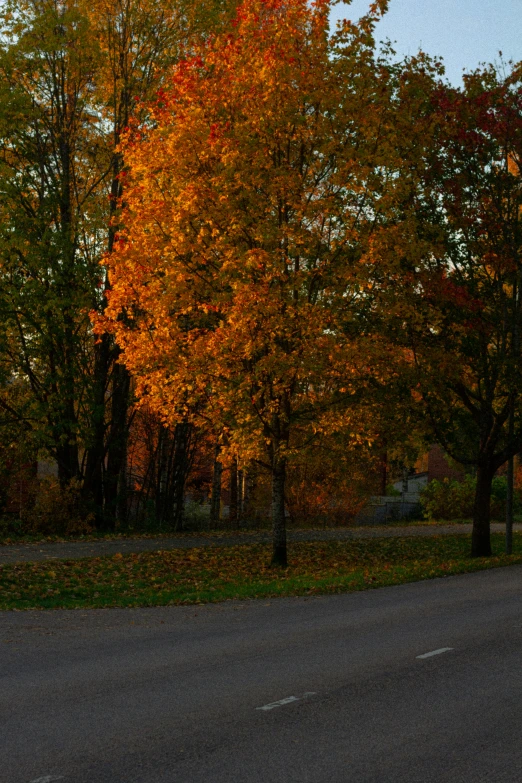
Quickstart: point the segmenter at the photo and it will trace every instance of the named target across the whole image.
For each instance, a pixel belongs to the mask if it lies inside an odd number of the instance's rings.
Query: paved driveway
[[[194,536],[184,535],[175,537],[131,538],[113,540],[69,542],[65,543],[23,544],[0,546],[0,564],[8,563],[89,557],[111,556],[117,553],[136,553],[149,551],[192,548],[212,546],[228,546],[260,542],[270,543],[271,535],[267,532],[256,534],[238,534],[225,537],[211,536]],[[367,527],[343,529],[306,531],[288,531],[288,541],[341,540],[411,536],[428,536],[458,534],[470,534],[472,525],[457,525],[435,526],[420,526],[388,527]],[[505,525],[496,523],[491,526],[493,531],[505,531]],[[514,530],[522,530],[522,524],[516,524]]]

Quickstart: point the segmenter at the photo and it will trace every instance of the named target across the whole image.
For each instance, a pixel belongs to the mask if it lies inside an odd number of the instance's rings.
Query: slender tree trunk
[[[124,447],[124,452],[121,465],[118,487],[117,512],[117,516],[120,524],[125,526],[127,522],[128,512],[128,497],[127,474],[127,440],[125,440]]]
[[[162,424],[160,424],[158,434],[157,459],[156,481],[155,492],[154,509],[155,521],[161,525],[166,520],[166,516],[168,512],[166,499],[167,489],[167,454],[169,443],[169,430]]]
[[[189,449],[190,431],[191,425],[187,423],[181,423],[176,426],[176,432],[177,444],[175,458],[176,466],[176,470],[173,495],[173,515],[174,529],[178,532],[183,530],[184,512],[185,486],[189,468],[188,449]]]
[[[52,413],[51,417],[56,458],[58,465],[58,474],[61,487],[65,488],[72,479],[79,478],[80,474],[78,440],[77,442],[78,423],[76,403],[76,386],[77,382],[74,356],[75,352],[75,344],[70,314],[66,313],[63,318],[66,324],[62,338],[58,342],[57,350],[52,349],[49,358],[49,364],[59,378],[59,382],[52,383]],[[60,357],[57,368],[56,364],[56,356]]]
[[[513,502],[514,480],[514,457],[513,454],[508,460],[507,479],[506,512],[505,552],[510,556],[512,553],[513,527]],[[511,403],[508,428],[510,443],[513,439],[514,433],[514,399]]]
[[[229,521],[237,526],[238,516],[238,466],[237,459],[234,458],[231,465],[230,474],[230,492],[229,515]]]
[[[285,490],[286,468],[286,460],[276,455],[273,462],[272,475],[272,517],[273,551],[271,565],[285,567],[287,566],[287,546],[286,531],[285,508]]]
[[[174,530],[179,531],[183,529],[184,496],[186,482],[191,465],[191,445],[192,425],[185,421],[176,424],[172,438],[169,439],[170,447],[166,475],[165,502],[165,520],[174,525]]]
[[[490,536],[490,504],[492,480],[494,475],[494,470],[488,462],[484,462],[478,466],[476,489],[473,511],[473,524],[471,557],[487,557],[492,555]]]
[[[180,532],[183,528],[184,516],[184,509],[185,487],[188,475],[191,467],[193,450],[191,447],[193,442],[194,432],[193,427],[190,423],[185,421],[177,424],[175,430],[175,440],[176,446],[174,458],[175,468],[173,500],[174,520],[175,530]]]
[[[105,419],[107,380],[110,361],[110,336],[105,334],[93,345],[94,359],[93,398],[90,425],[91,423],[91,434],[87,454],[83,490],[84,497],[94,503],[95,523],[97,528],[103,528],[103,464],[105,453]]]
[[[238,491],[238,527],[244,516],[245,504],[246,474],[243,469],[239,469],[237,473]]]
[[[123,462],[125,458],[128,433],[127,422],[127,415],[130,384],[130,376],[124,365],[116,364],[113,371],[113,380],[111,414],[111,427],[107,455],[107,465],[105,481],[105,525],[110,531],[115,528],[118,505],[118,486]]]
[[[101,376],[99,382],[106,385],[111,362],[113,363],[112,380],[111,424],[106,448],[107,464],[105,473],[103,526],[111,530],[115,529],[119,503],[118,491],[120,477],[127,453],[128,428],[127,424],[130,384],[130,375],[125,366],[116,363],[121,350],[114,345],[111,338],[107,338],[107,363],[105,369],[105,381]],[[107,249],[110,255],[113,251],[117,228],[113,219],[118,207],[118,199],[122,197],[123,187],[119,176],[122,166],[121,154],[115,154],[112,165],[111,194],[109,204],[109,213],[110,217],[107,240]],[[106,294],[110,289],[110,280],[107,274],[102,308],[104,312],[107,302]],[[116,145],[119,141],[119,128],[117,122],[113,129]],[[125,114],[125,126],[128,121],[128,113],[126,109]],[[126,107],[128,102],[123,101]]]
[[[403,497],[408,491],[408,469],[404,466],[402,473],[402,493]]]
[[[257,478],[246,470],[242,470],[242,475],[241,510],[241,518],[246,524],[252,516],[252,501],[255,491]]]
[[[513,506],[514,472],[514,457],[512,456],[508,459],[507,479],[506,512],[505,552],[509,555],[512,554],[513,526]]]
[[[210,525],[218,527],[220,520],[220,508],[221,496],[222,474],[222,464],[219,459],[220,448],[219,444],[216,446],[213,473],[213,477],[211,501],[210,514]]]
[[[384,450],[381,455],[380,466],[380,477],[381,481],[380,494],[386,497],[388,472],[387,467],[387,452],[388,451]]]

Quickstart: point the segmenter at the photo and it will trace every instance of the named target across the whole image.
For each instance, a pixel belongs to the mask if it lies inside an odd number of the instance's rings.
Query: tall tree
[[[192,0],[95,0],[82,4],[91,29],[99,42],[101,52],[96,95],[100,112],[109,130],[108,147],[110,154],[105,182],[108,193],[108,220],[105,251],[112,253],[117,225],[117,205],[123,194],[123,159],[119,147],[122,135],[132,118],[147,116],[147,105],[161,87],[167,68],[181,58],[197,39],[203,39],[224,25],[234,6],[233,2],[210,0],[196,3]],[[130,381],[126,368],[118,362],[119,349],[108,333],[102,333],[94,346],[94,385],[92,401],[92,430],[86,465],[85,487],[97,498],[97,506],[104,504],[103,522],[113,527],[118,503],[118,485],[125,453]],[[109,278],[104,275],[103,296],[95,298],[92,309],[102,314],[106,306],[106,293],[110,288]]]
[[[473,515],[472,556],[490,556],[490,505],[491,483],[496,471],[522,448],[522,420],[520,407],[522,303],[521,215],[522,203],[522,87],[517,71],[502,78],[492,66],[467,76],[462,90],[439,84],[426,91],[426,110],[433,131],[418,145],[422,152],[410,203],[405,206],[402,223],[388,252],[398,254],[402,272],[395,289],[400,341],[411,349],[416,403],[421,405],[439,442],[453,459],[476,470],[477,482]]]
[[[173,2],[149,0],[95,0],[89,3],[78,0],[6,0],[1,9],[2,37],[0,47],[0,179],[2,222],[0,238],[0,305],[2,316],[1,362],[9,378],[24,377],[30,388],[31,421],[40,443],[56,458],[61,482],[64,486],[73,478],[83,479],[85,497],[94,499],[98,524],[113,526],[118,505],[118,484],[126,449],[130,379],[125,367],[117,363],[118,350],[109,336],[93,337],[88,311],[103,311],[108,280],[99,260],[112,249],[116,224],[116,203],[122,194],[121,155],[117,150],[121,133],[133,115],[143,116],[145,103],[159,90],[166,65],[177,61],[193,37],[201,38],[224,23],[228,4],[220,0]],[[17,407],[11,411],[13,420],[27,421],[27,410]]]
[[[86,228],[92,224],[95,208],[89,196],[98,189],[99,175],[93,159],[97,146],[90,99],[98,49],[89,39],[88,24],[75,7],[48,1],[5,4],[2,48],[0,52],[1,131],[1,195],[2,225],[0,238],[2,323],[6,335],[4,361],[10,363],[11,375],[26,377],[39,412],[33,411],[40,422],[41,441],[55,457],[62,486],[80,474],[81,409],[88,397],[89,339],[87,318],[77,316],[89,308],[92,291],[99,276],[96,267],[88,262],[94,233]]]
[[[296,446],[320,432],[347,426],[346,405],[356,394],[355,380],[367,377],[381,347],[379,339],[358,329],[358,313],[367,307],[366,277],[358,272],[388,184],[383,173],[393,152],[393,69],[375,60],[372,30],[379,12],[376,6],[358,25],[346,23],[331,37],[328,30],[329,3],[300,0],[255,0],[240,6],[232,31],[208,42],[175,69],[151,114],[154,122],[138,126],[122,146],[128,173],[121,231],[117,247],[109,260],[111,284],[107,325],[115,334],[127,367],[136,375],[138,393],[173,421],[188,409],[230,430],[230,448],[265,465],[272,477],[273,564],[287,563],[284,491],[287,464]]]

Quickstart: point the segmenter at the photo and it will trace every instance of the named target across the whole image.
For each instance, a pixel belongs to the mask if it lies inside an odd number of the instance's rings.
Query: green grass
[[[375,539],[343,541],[323,541],[292,543],[289,548],[290,567],[286,570],[269,568],[270,547],[259,544],[150,552],[73,560],[22,563],[0,566],[0,609],[67,608],[87,608],[117,606],[150,606],[172,604],[195,604],[233,599],[249,599],[265,597],[341,593],[469,572],[522,562],[522,534],[514,533],[514,555],[508,557],[503,554],[504,539],[501,534],[492,534],[494,553],[492,558],[474,559],[469,558],[470,535],[433,536],[417,538]]]
[[[440,527],[453,526],[458,527],[464,524],[472,524],[472,519],[468,518],[466,519],[454,519],[450,520],[430,519],[405,519],[386,523],[383,527],[415,527],[419,526]],[[491,519],[492,524],[502,520]]]

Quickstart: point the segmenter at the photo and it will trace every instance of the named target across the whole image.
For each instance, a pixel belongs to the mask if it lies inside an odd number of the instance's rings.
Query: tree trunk
[[[156,471],[156,482],[155,489],[154,510],[155,522],[161,526],[165,522],[168,511],[167,501],[166,497],[167,493],[167,451],[169,447],[169,430],[164,424],[160,424],[158,433],[158,437]]]
[[[238,491],[238,527],[244,517],[246,496],[245,489],[246,491],[246,474],[243,469],[239,469],[237,473]]]
[[[120,525],[121,526],[125,526],[127,522],[128,512],[128,495],[127,472],[127,441],[125,441],[123,458],[122,459],[118,486],[117,515]]]
[[[53,440],[55,445],[54,451],[58,467],[58,475],[60,484],[63,489],[68,486],[71,480],[79,478],[79,452],[77,436],[79,428],[76,407],[76,389],[75,366],[73,358],[75,349],[73,336],[71,334],[72,329],[69,325],[65,330],[65,334],[59,342],[58,350],[50,349],[49,364],[59,378],[59,382],[52,382],[50,400],[52,412],[48,419],[51,423]],[[57,355],[60,360],[56,367],[56,359]]]
[[[121,475],[127,455],[128,428],[127,420],[130,386],[130,376],[126,367],[117,363],[121,350],[111,342],[110,358],[113,364],[112,381],[111,423],[107,445],[107,465],[105,474],[103,527],[114,531],[121,501],[118,495]],[[107,243],[108,255],[112,253],[118,228],[113,219],[123,192],[122,180],[118,177],[122,167],[122,158],[120,153],[116,153],[112,162],[112,174]],[[111,288],[109,275],[107,273],[102,311],[104,311],[107,303],[107,293]],[[116,125],[113,129],[115,141],[119,144],[119,129]],[[125,111],[125,126],[128,121],[128,112]],[[105,371],[109,372],[109,364]]]
[[[172,523],[176,531],[181,531],[183,527],[184,499],[186,481],[191,467],[191,443],[193,431],[190,422],[178,422],[175,427],[172,448],[169,462],[168,477],[168,504],[169,508],[168,521]]]
[[[477,472],[477,477],[476,490],[473,509],[473,524],[471,557],[487,557],[492,555],[490,536],[490,501],[492,480],[495,472],[489,463],[484,463],[479,465]]]
[[[230,474],[230,491],[229,514],[229,522],[234,523],[237,527],[238,515],[238,466],[237,459],[234,458],[231,465]]]
[[[78,478],[79,474],[78,449],[76,442],[74,441],[68,444],[61,444],[55,447],[55,453],[58,469],[58,477],[61,488],[64,489],[68,486],[72,479]]]
[[[387,463],[388,461],[387,456],[387,452],[388,451],[384,450],[381,455],[380,464],[380,493],[382,496],[386,496],[387,488],[388,471],[388,467]]]
[[[506,507],[506,515],[505,552],[508,556],[512,554],[513,524],[513,512],[514,468],[514,458],[513,456],[508,459],[507,480]]]
[[[272,517],[273,551],[271,565],[283,567],[287,567],[287,548],[286,531],[285,508],[285,490],[286,468],[286,459],[276,456],[273,463],[272,474]]]
[[[513,504],[514,482],[514,455],[511,455],[508,460],[507,481],[506,508],[506,521],[505,544],[505,551],[507,555],[512,555],[513,525]],[[514,434],[514,403],[512,402],[510,409],[508,429],[510,444],[513,440]]]
[[[222,464],[219,460],[220,446],[216,446],[214,463],[210,515],[210,525],[218,527],[220,520],[221,485],[222,483]]]
[[[105,453],[105,423],[107,380],[110,363],[110,336],[105,334],[93,345],[94,357],[93,398],[90,419],[91,430],[89,447],[87,453],[83,490],[84,497],[94,504],[95,524],[98,529],[103,528],[103,464]]]
[[[175,461],[176,469],[173,498],[173,515],[174,529],[177,531],[183,531],[184,515],[184,506],[185,486],[190,466],[189,452],[192,429],[191,425],[187,422],[177,423],[175,432],[176,444]]]
[[[127,451],[127,441],[128,435],[127,418],[128,402],[130,386],[130,377],[127,369],[122,364],[115,364],[113,371],[112,402],[111,407],[111,426],[107,454],[107,465],[105,481],[105,503],[104,524],[107,529],[114,530],[116,523],[118,504],[118,488],[122,467]]]

